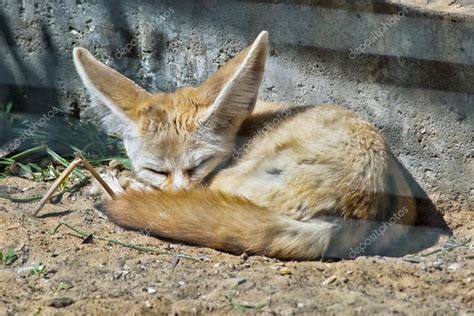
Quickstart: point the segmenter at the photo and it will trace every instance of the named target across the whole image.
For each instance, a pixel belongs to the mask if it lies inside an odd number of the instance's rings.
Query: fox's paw
[[[128,190],[141,191],[147,192],[156,190],[151,186],[147,185],[134,179],[135,178],[127,177],[126,181],[127,181],[126,185],[124,187],[128,192]],[[123,179],[121,178],[119,179],[123,181]]]
[[[137,191],[142,191],[147,192],[156,190],[154,188],[141,182],[140,182],[128,175],[119,174],[118,170],[112,169],[107,169],[106,172],[99,174],[102,178],[108,185],[116,195],[120,195],[130,190]],[[95,179],[93,179],[92,184],[90,191],[91,194],[100,194],[109,197],[106,191],[100,183]]]
[[[100,174],[101,178],[103,179],[116,195],[119,195],[125,193],[124,187],[118,177],[118,170],[108,170],[104,173]],[[99,194],[104,196],[108,196],[107,192],[101,184],[94,178],[92,181],[90,192],[92,194]]]

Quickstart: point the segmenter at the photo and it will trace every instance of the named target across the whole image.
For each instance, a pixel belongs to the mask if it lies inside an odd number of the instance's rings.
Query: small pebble
[[[328,278],[324,281],[322,283],[323,286],[326,286],[332,283],[336,280],[336,276],[332,275],[334,276],[332,276]]]
[[[118,271],[113,273],[112,280],[117,280],[124,277],[130,273],[130,271],[124,270],[120,271]]]
[[[244,278],[235,277],[227,279],[226,283],[227,283],[232,287],[234,288],[246,282],[247,280]]]
[[[58,289],[61,290],[65,290],[73,288],[73,285],[67,282],[60,282],[58,286]]]
[[[20,188],[13,186],[9,187],[7,187],[6,192],[9,194],[16,194],[22,192],[22,190]]]
[[[448,271],[453,272],[459,270],[461,268],[461,264],[459,263],[454,263],[452,264],[447,267]]]
[[[434,269],[435,268],[441,270],[443,263],[444,262],[436,261],[434,262],[432,262],[431,265]]]
[[[292,274],[291,270],[286,267],[284,267],[280,269],[279,272],[280,275],[290,275]]]
[[[67,297],[64,297],[60,298],[56,298],[51,301],[49,305],[50,306],[57,308],[63,308],[68,306],[74,303],[74,300],[71,298]]]

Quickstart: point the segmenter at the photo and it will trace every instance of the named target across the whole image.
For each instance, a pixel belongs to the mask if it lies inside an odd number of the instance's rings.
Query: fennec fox
[[[121,136],[137,178],[154,190],[129,190],[103,205],[107,216],[118,225],[129,229],[151,231],[153,235],[190,244],[199,245],[237,254],[244,252],[285,259],[303,260],[330,257],[354,257],[354,249],[364,250],[355,253],[378,253],[390,243],[402,237],[417,217],[415,200],[396,160],[375,128],[356,114],[334,105],[295,107],[258,101],[257,96],[263,76],[268,47],[268,35],[265,31],[260,33],[254,43],[227,63],[199,87],[183,87],[172,93],[149,93],[119,73],[98,61],[84,48],[74,48],[74,62],[81,79],[95,101],[92,106],[108,131]],[[370,232],[383,223],[384,232],[373,238],[368,238]]]

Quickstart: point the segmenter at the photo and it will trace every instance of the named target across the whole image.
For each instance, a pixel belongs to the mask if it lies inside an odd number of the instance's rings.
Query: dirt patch
[[[14,248],[19,257],[12,265],[0,264],[0,314],[120,314],[238,314],[243,312],[273,314],[358,314],[365,315],[374,313],[393,314],[474,314],[474,245],[468,239],[474,236],[474,213],[455,204],[441,201],[438,197],[438,204],[454,234],[453,238],[444,237],[434,246],[420,253],[401,258],[377,257],[364,257],[336,262],[285,262],[257,256],[248,258],[235,256],[208,249],[169,243],[133,232],[123,231],[102,217],[94,208],[95,198],[89,195],[87,187],[74,194],[66,193],[58,204],[48,204],[42,212],[43,217],[36,219],[30,216],[36,203],[16,203],[0,197],[0,249]],[[0,195],[30,196],[45,193],[49,184],[34,182],[18,178],[0,179]],[[91,234],[108,239],[159,250],[163,254],[152,254],[102,240],[88,238],[86,243],[70,228],[63,226],[53,235],[52,230],[61,222],[66,222],[82,233]]]

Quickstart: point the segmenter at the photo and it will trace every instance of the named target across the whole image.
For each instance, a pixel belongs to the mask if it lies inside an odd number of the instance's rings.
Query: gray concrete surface
[[[222,64],[248,44],[263,29],[270,31],[271,50],[260,98],[274,101],[301,104],[337,103],[359,112],[380,129],[396,155],[426,191],[458,200],[471,208],[474,202],[474,7],[472,0],[454,1],[410,1],[392,2],[370,1],[221,1],[213,0],[191,1],[99,1],[71,0],[52,2],[0,0],[0,102],[14,99],[18,110],[40,113],[47,111],[48,105],[58,105],[87,121],[91,116],[83,109],[88,100],[72,65],[71,51],[74,46],[85,46],[99,59],[114,67],[151,91],[171,91],[180,86],[199,84]]]

